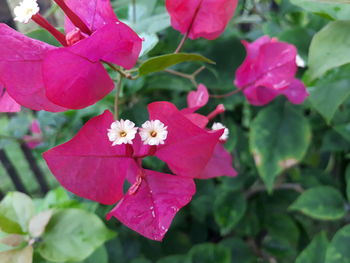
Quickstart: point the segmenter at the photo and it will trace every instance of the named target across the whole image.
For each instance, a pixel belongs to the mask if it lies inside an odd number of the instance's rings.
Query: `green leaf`
[[[52,210],[47,210],[36,215],[30,220],[29,225],[29,232],[31,236],[32,237],[37,238],[41,236],[44,232],[46,227],[50,220],[52,216],[53,212]]]
[[[80,263],[108,263],[108,254],[106,249],[105,246],[102,246],[96,250],[95,251],[94,253],[82,262]]]
[[[291,3],[301,7],[302,8],[309,11],[330,19],[349,19],[350,11],[350,6],[348,5],[344,5],[344,2],[345,4],[347,0],[296,0],[291,0]]]
[[[239,238],[225,238],[227,239],[223,239],[220,243],[220,245],[224,246],[230,249],[231,251],[232,259],[232,263],[254,263],[258,262],[253,252],[246,242]]]
[[[36,29],[26,34],[28,37],[36,39],[47,43],[54,46],[61,46],[61,44],[47,31],[43,29]]]
[[[173,256],[168,256],[161,259],[156,262],[158,263],[189,263],[191,262],[189,257],[186,255],[171,255]]]
[[[34,214],[34,206],[32,201],[29,196],[19,192],[9,192],[5,197],[0,204],[0,227],[4,232],[11,233],[15,233],[20,234],[28,231],[28,225],[30,220]],[[18,224],[21,227],[18,230]]]
[[[350,142],[350,123],[348,123],[346,124],[338,125],[334,127],[334,130],[341,135],[342,135],[343,138]]]
[[[329,124],[340,105],[349,97],[350,93],[350,81],[348,77],[350,73],[350,66],[348,65],[336,70],[331,72],[321,79],[316,82],[312,88],[311,86],[308,90],[310,94],[309,100],[314,108],[324,117],[328,124]]]
[[[348,33],[348,29],[350,26],[350,21],[336,21],[330,23],[315,35],[311,43],[309,54],[309,75],[311,79],[315,79],[320,77],[329,70],[346,64],[350,62],[350,54],[348,51],[350,48],[350,36]],[[350,6],[346,7],[350,8]]]
[[[339,191],[335,188],[328,186],[319,186],[310,189],[301,194],[295,202],[291,205],[289,209],[299,211],[315,219],[324,220],[336,220],[340,219],[345,216],[346,212],[344,199]]]
[[[139,69],[139,73],[141,76],[156,72],[162,71],[174,65],[185,62],[192,61],[197,61],[215,64],[213,61],[201,55],[197,54],[177,53],[179,54],[171,54],[154,57],[142,63]]]
[[[245,196],[241,193],[232,191],[222,191],[216,199],[214,205],[214,216],[216,221],[220,228],[222,235],[226,235],[232,230],[233,230],[236,225],[242,217],[243,217],[247,207]]]
[[[261,177],[265,183],[269,191],[272,191],[275,178],[283,171],[296,164],[301,161],[307,150],[311,139],[311,130],[308,120],[297,110],[287,104],[280,104],[276,103],[260,111],[258,115],[252,123],[250,133],[250,149],[254,157],[257,168]]]
[[[350,164],[349,164],[346,169],[346,178],[347,194],[347,198],[349,202],[350,200]]]
[[[42,243],[38,246],[38,250],[42,257],[50,261],[58,262],[63,261],[81,261],[89,256],[106,241],[112,238],[115,234],[106,228],[100,218],[93,214],[80,209],[66,209],[60,211],[53,215],[42,238]]]
[[[191,259],[191,263],[214,263],[212,262],[219,263],[231,263],[231,257],[230,250],[227,248],[221,245],[217,245],[209,243],[205,243],[205,244],[196,245],[190,250],[189,255]]]
[[[295,263],[324,263],[327,247],[329,242],[328,240],[325,232],[321,232],[316,236],[315,236],[311,243],[307,246],[307,248],[303,250],[299,256],[297,258]]]
[[[325,263],[346,263],[350,262],[350,251],[349,247],[350,241],[350,225],[346,225],[346,226],[337,231],[330,244],[328,247],[326,254],[326,258]]]

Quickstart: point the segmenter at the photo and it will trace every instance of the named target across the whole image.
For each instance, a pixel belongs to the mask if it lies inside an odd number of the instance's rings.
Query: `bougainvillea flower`
[[[33,149],[40,145],[43,141],[43,136],[42,131],[39,124],[38,120],[33,120],[29,128],[30,132],[30,135],[25,135],[23,138],[24,141],[29,148]]]
[[[212,157],[205,168],[200,175],[195,178],[202,179],[206,179],[213,178],[221,176],[229,176],[233,177],[237,175],[236,170],[232,166],[232,162],[233,162],[231,154],[225,149],[224,144],[228,138],[228,129],[223,126],[224,125],[218,123],[214,123],[212,129],[216,130],[223,129],[225,130],[214,150]],[[208,125],[209,121],[215,118],[219,114],[223,113],[225,109],[223,105],[218,105],[216,109],[211,113],[207,116],[202,115],[195,112],[208,103],[209,99],[209,94],[207,88],[203,84],[199,84],[196,91],[192,91],[188,94],[187,99],[188,108],[186,108],[181,111],[184,115],[187,118],[200,127],[204,128]]]
[[[267,104],[273,100],[277,96],[282,95],[286,96],[292,103],[297,104],[303,103],[308,95],[305,85],[300,81],[294,78],[297,71],[296,59],[297,57],[297,50],[292,44],[281,42],[274,38],[270,39],[268,36],[264,36],[251,43],[242,41],[247,51],[247,57],[241,66],[237,69],[235,83],[238,88],[241,89],[248,100],[251,104],[259,106]]]
[[[0,83],[0,112],[18,112],[21,110],[21,106],[12,98],[10,96],[7,92],[2,86]]]
[[[112,15],[113,11],[108,0],[90,0],[88,5],[84,0],[84,10],[82,10],[83,1],[69,1],[55,0],[69,18],[66,23],[67,36],[58,31],[52,26],[38,13],[33,13],[31,19],[51,33],[64,47],[58,47],[52,46],[40,41],[31,39],[15,31],[4,24],[0,24],[0,78],[10,96],[23,106],[36,110],[62,111],[67,108],[78,109],[86,107],[95,103],[109,93],[114,87],[114,83],[103,66],[103,62],[113,63],[128,69],[134,67],[141,49],[142,41],[132,29],[118,20],[116,16]],[[28,18],[21,17],[17,19],[24,21]],[[30,0],[35,4],[36,0]]]
[[[157,102],[149,105],[148,109],[151,121],[145,123],[139,133],[135,134],[133,123],[125,120],[114,121],[112,113],[108,111],[88,121],[73,139],[44,153],[44,157],[50,169],[60,183],[68,190],[78,195],[101,203],[110,205],[120,201],[115,208],[108,214],[108,218],[115,217],[128,227],[153,240],[162,240],[178,210],[188,203],[195,192],[193,178],[197,178],[206,167],[224,130],[211,131],[198,127],[185,117],[173,104],[166,102]],[[155,156],[167,163],[174,175],[147,170],[142,167],[142,159],[148,156]],[[148,131],[150,137],[157,137],[158,131],[160,136],[158,143],[145,139],[146,135],[140,133]],[[125,178],[130,182],[131,186],[124,196],[123,188]],[[128,137],[128,140],[122,141],[118,139]],[[148,130],[151,126],[155,130]]]
[[[212,40],[220,36],[224,31],[227,25],[231,19],[235,11],[238,0],[166,0],[166,7],[171,18],[171,24],[173,28],[188,36],[190,39],[196,39],[201,37]]]

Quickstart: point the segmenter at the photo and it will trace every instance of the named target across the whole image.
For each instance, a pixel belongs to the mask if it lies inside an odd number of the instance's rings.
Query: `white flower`
[[[19,5],[14,8],[14,12],[15,16],[14,20],[15,20],[22,23],[28,23],[32,16],[38,13],[40,9],[39,8],[37,1],[38,0],[23,0]]]
[[[124,144],[132,144],[132,140],[134,139],[138,129],[139,128],[135,127],[135,123],[134,123],[129,120],[125,120],[121,119],[120,121],[116,121],[111,124],[111,128],[109,129],[108,130],[108,134],[107,134],[110,141],[113,142],[112,146]]]
[[[300,55],[297,55],[296,58],[296,64],[298,67],[302,67],[303,69],[306,65],[306,63]]]
[[[229,137],[229,129],[221,123],[219,122],[214,122],[212,126],[212,130],[219,130],[224,129],[224,133],[222,135],[219,139],[221,140],[219,141],[226,141]]]
[[[139,133],[141,137],[141,138],[145,145],[156,145],[163,144],[167,137],[168,133],[167,128],[163,123],[158,120],[154,120],[150,121],[146,121],[142,126]]]

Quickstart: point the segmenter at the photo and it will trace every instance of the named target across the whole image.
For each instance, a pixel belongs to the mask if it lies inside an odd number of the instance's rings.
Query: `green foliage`
[[[63,263],[67,262],[90,263],[254,263],[258,262],[299,263],[349,263],[350,141],[350,43],[348,31],[350,27],[350,0],[281,0],[241,1],[233,19],[222,36],[212,42],[204,39],[187,40],[180,54],[172,54],[183,37],[170,27],[170,20],[165,8],[165,0],[136,0],[135,8],[130,0],[113,0],[112,4],[119,18],[128,24],[144,39],[142,54],[138,66],[127,73],[139,78],[135,80],[123,80],[120,95],[120,117],[133,120],[139,125],[148,118],[146,107],[149,102],[165,100],[175,103],[180,109],[186,107],[186,95],[196,88],[190,80],[163,70],[169,69],[190,75],[204,65],[205,69],[196,76],[196,81],[207,86],[211,94],[224,94],[234,90],[235,71],[246,56],[241,40],[252,41],[265,34],[293,44],[297,47],[298,53],[306,62],[308,68],[299,68],[296,78],[304,80],[310,96],[303,105],[292,105],[281,97],[265,107],[256,107],[248,104],[242,93],[221,99],[210,98],[208,105],[199,111],[206,115],[222,102],[227,111],[216,118],[230,129],[230,137],[224,145],[233,157],[233,165],[239,176],[196,181],[197,192],[190,204],[177,214],[163,242],[150,241],[124,226],[115,219],[105,221],[105,214],[114,207],[100,205],[78,197],[61,188],[53,189],[59,185],[42,160],[41,153],[72,138],[86,121],[108,109],[113,110],[115,90],[97,104],[82,110],[59,113],[35,112],[24,109],[15,115],[0,114],[0,147],[8,156],[31,197],[15,192],[15,187],[4,166],[0,164],[0,192],[6,196],[0,204],[0,263]],[[43,144],[32,151],[52,190],[44,196],[20,147],[23,136],[30,134],[28,127],[33,119],[38,119],[43,131]],[[36,29],[26,35],[54,45],[59,45],[45,30]],[[153,158],[144,159],[144,166],[155,170],[169,172],[166,166]],[[112,79],[117,79],[116,73],[111,73]]]
[[[325,232],[320,232],[312,241],[305,250],[303,250],[301,254],[297,258],[295,263],[318,263],[325,262],[325,258],[328,244],[329,243],[326,235]]]
[[[340,219],[345,216],[346,212],[345,202],[340,192],[336,189],[332,187],[328,186],[319,186],[310,189],[306,191],[301,195],[298,198],[290,207],[291,210],[296,210],[301,212],[310,217],[321,220],[335,220]]]
[[[179,54],[173,54],[158,56],[159,57],[154,57],[142,63],[140,67],[139,68],[139,73],[141,76],[144,75],[157,72],[162,71],[174,65],[185,62],[192,61],[197,61],[209,63],[213,64],[216,63],[207,58],[197,54],[196,54],[177,53]]]
[[[330,244],[327,250],[325,263],[343,263],[350,262],[350,251],[348,245],[350,241],[350,225],[348,225],[337,231],[337,232],[330,243]]]
[[[320,31],[315,35],[313,39],[310,47],[309,56],[309,73],[311,78],[313,79],[321,77],[324,73],[331,69],[341,66],[350,62],[350,56],[347,51],[349,50],[350,46],[350,37],[346,34],[348,29],[350,25],[350,21],[336,21],[328,24]],[[349,15],[350,13],[350,4],[346,7],[349,8]]]
[[[270,191],[272,191],[275,179],[283,171],[298,163],[305,155],[311,139],[311,132],[308,120],[304,118],[302,114],[290,105],[278,103],[267,107],[259,112],[252,124],[250,134],[250,149],[254,157],[257,168],[261,177]]]

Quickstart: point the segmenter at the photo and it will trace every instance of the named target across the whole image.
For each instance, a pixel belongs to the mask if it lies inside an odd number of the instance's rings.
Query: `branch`
[[[28,193],[21,179],[18,174],[16,169],[9,158],[8,157],[6,153],[3,149],[0,149],[0,161],[7,172],[10,178],[17,190],[24,193]]]
[[[39,185],[42,193],[45,194],[49,191],[49,187],[45,179],[44,173],[42,171],[38,164],[36,159],[33,154],[30,148],[24,143],[20,144],[21,149],[33,173],[36,178]]]

